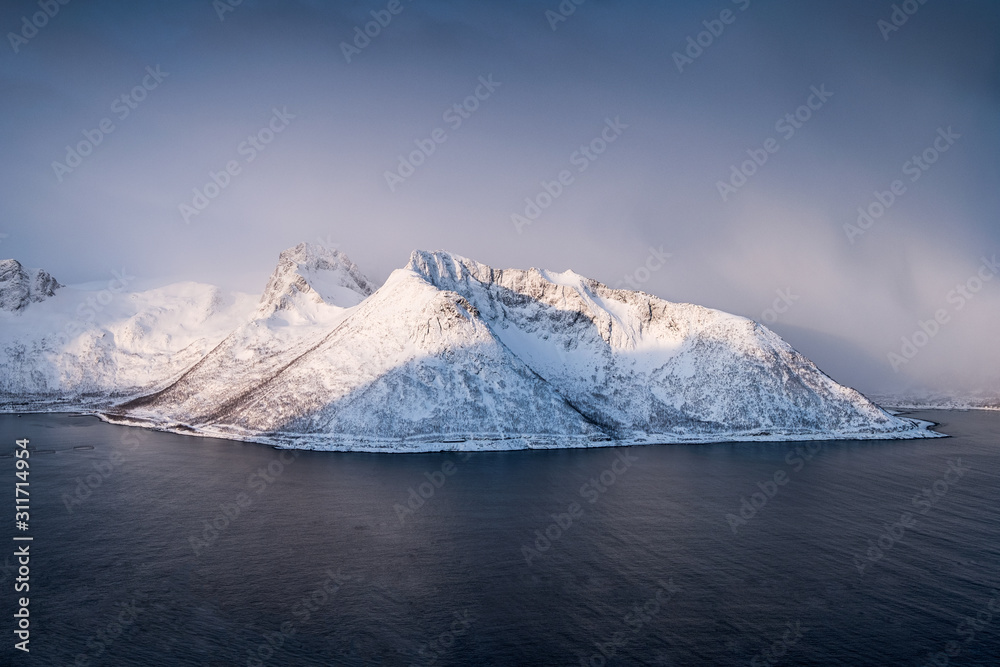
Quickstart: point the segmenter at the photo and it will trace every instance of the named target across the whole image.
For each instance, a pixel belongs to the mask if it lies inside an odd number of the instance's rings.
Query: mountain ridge
[[[733,440],[936,437],[923,423],[890,415],[854,390],[838,384],[767,328],[748,319],[691,304],[672,303],[646,293],[615,289],[570,271],[499,269],[444,251],[417,251],[377,289],[346,254],[302,243],[283,252],[256,306],[229,309],[225,322],[235,326],[206,338],[184,367],[152,384],[106,395],[96,408],[104,419],[182,432],[262,442],[283,447],[378,451],[421,451],[438,448],[500,449]]]

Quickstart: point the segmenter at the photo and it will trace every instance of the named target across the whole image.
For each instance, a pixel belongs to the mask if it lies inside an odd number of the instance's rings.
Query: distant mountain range
[[[417,252],[378,289],[344,253],[303,243],[282,253],[262,296],[224,293],[216,287],[188,282],[146,291],[65,288],[43,271],[25,269],[13,259],[0,263],[0,410],[85,410],[115,422],[299,448],[378,451],[546,448],[621,444],[810,439],[872,439],[934,437],[926,423],[891,415],[854,390],[836,383],[764,326],[750,320],[695,305],[672,303],[642,292],[614,289],[569,271],[498,269],[446,252]]]
[[[892,408],[903,409],[991,410],[1000,410],[1000,392],[982,392],[973,394],[965,393],[944,394],[925,390],[873,396],[874,400]]]

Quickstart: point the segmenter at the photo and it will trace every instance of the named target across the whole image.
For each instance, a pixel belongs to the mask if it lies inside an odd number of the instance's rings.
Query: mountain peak
[[[431,273],[438,274],[443,272],[453,274],[457,270],[462,270],[457,267],[475,265],[480,267],[479,263],[456,254],[442,250],[431,251],[421,250],[413,250],[405,268],[416,272],[426,277]]]
[[[295,309],[305,306],[327,305],[343,308],[352,307],[374,292],[375,287],[347,255],[335,249],[329,249],[317,244],[301,243],[282,252],[261,298],[255,317],[260,318],[268,317],[278,311]]]
[[[55,290],[63,286],[44,270],[40,269],[28,269],[24,267],[15,259],[0,260],[0,310],[20,312],[31,302],[38,302],[55,295]]]

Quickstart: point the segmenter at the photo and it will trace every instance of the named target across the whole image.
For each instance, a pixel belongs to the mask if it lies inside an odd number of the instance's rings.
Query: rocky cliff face
[[[353,306],[374,292],[375,288],[348,257],[339,251],[303,243],[281,253],[278,262],[261,297],[259,306],[255,314],[255,318],[265,318],[276,312],[327,304],[343,307]]]
[[[40,269],[26,269],[17,261],[13,259],[0,260],[0,310],[11,312],[22,312],[31,302],[39,302],[55,295],[55,291],[62,286],[51,275]]]

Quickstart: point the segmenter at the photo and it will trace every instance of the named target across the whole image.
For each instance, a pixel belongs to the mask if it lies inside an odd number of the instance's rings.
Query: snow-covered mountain
[[[247,316],[254,304],[252,295],[226,294],[214,286],[195,283],[182,283],[144,291],[127,291],[128,278],[84,285],[62,286],[42,270],[29,275],[28,299],[17,300],[24,284],[23,280],[6,281],[0,292],[4,304],[21,303],[17,308],[0,307],[0,410],[56,409],[73,410],[110,406],[114,401],[144,393],[166,385],[199,360]],[[12,259],[0,264],[9,267]]]
[[[875,398],[882,404],[893,408],[904,409],[978,410],[1000,410],[1000,390],[994,389],[985,389],[978,392],[971,392],[958,390],[947,392],[933,392],[929,390],[902,392],[880,394]]]
[[[162,390],[126,404],[126,411],[145,414],[151,421],[158,422],[165,416],[175,421],[204,422],[224,404],[261,386],[323,340],[360,303],[374,291],[371,284],[346,255],[314,246],[301,244],[283,252],[259,302],[250,316],[171,384]]]
[[[310,312],[325,305],[332,305],[344,308],[354,306],[375,291],[375,287],[346,255],[338,251],[304,243],[281,253],[278,264],[266,286],[255,315],[255,319],[265,318],[279,311],[289,311],[308,318]]]
[[[188,286],[184,301],[177,286],[127,295],[107,307],[101,324],[96,323],[61,348],[38,331],[46,314],[53,324],[73,303],[59,304],[65,290],[10,317],[37,318],[28,327],[4,327],[23,347],[0,339],[0,367],[11,380],[0,386],[0,399],[16,396],[72,397],[90,390],[106,419],[185,432],[316,449],[415,451],[434,449],[496,449],[737,440],[934,437],[925,424],[890,415],[853,390],[837,384],[768,329],[752,321],[695,305],[671,303],[645,293],[613,289],[569,271],[500,270],[445,252],[416,252],[377,289],[343,253],[303,244],[284,252],[256,306],[244,295],[226,300],[206,286]],[[133,334],[137,318],[145,323],[138,342]],[[175,342],[181,319],[188,338]],[[149,374],[139,383],[139,367]]]
[[[370,296],[369,283],[342,254],[325,259],[334,275],[315,278],[321,250],[301,245],[283,255],[268,288],[254,316],[169,387],[110,410],[113,419],[220,436],[323,449],[415,450],[442,448],[514,448],[618,443],[852,437],[866,438],[919,437],[930,433],[910,420],[893,417],[851,389],[838,385],[767,329],[747,319],[688,304],[673,304],[643,293],[612,289],[571,272],[500,270],[444,252],[418,252]],[[269,303],[293,303],[296,295],[323,293],[316,283],[344,287],[346,300],[302,298],[289,309],[272,309]]]

